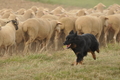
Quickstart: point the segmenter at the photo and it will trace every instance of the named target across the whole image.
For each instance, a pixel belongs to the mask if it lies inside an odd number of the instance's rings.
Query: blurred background
[[[35,1],[40,2],[54,4],[59,4],[67,6],[73,6],[82,7],[86,8],[93,7],[99,3],[102,3],[108,7],[109,6],[115,4],[120,4],[120,0],[32,0],[30,1]]]

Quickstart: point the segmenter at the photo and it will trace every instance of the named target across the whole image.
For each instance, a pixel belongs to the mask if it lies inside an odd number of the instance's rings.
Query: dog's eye
[[[67,38],[65,39],[69,41],[70,39],[71,38]]]
[[[69,41],[73,39],[69,38],[68,41],[69,39]]]

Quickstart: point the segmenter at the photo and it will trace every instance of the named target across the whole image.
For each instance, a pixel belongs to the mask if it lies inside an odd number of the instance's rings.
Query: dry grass
[[[95,54],[97,55],[97,60],[93,60],[91,54],[88,54],[88,56],[84,58],[84,65],[71,66],[70,64],[74,61],[75,61],[76,58],[74,54],[71,50],[58,51],[54,52],[46,52],[39,54],[31,54],[24,56],[16,55],[18,56],[13,56],[6,58],[1,58],[0,61],[0,80],[119,80],[120,78],[120,56],[119,45],[116,45],[116,46],[110,44],[108,48],[101,48],[101,52],[99,54]],[[114,48],[112,47],[114,46]]]

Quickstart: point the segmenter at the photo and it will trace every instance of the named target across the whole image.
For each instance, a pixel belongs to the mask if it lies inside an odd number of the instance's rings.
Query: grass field
[[[92,55],[90,54],[84,58],[84,63],[83,65],[71,66],[71,63],[75,61],[76,57],[72,51],[67,49],[63,51],[45,52],[44,52],[40,54],[32,53],[28,55],[24,56],[19,55],[15,55],[10,57],[4,58],[0,58],[0,80],[119,80],[120,78],[120,49],[119,47],[120,45],[109,45],[109,47],[107,48],[102,48],[101,47],[99,55],[97,52],[97,60],[93,60],[92,57]]]
[[[120,1],[118,0],[30,0],[32,1],[36,1],[45,3],[54,4],[60,4],[68,6],[76,6],[86,8],[94,7],[96,5],[101,2],[102,3],[106,5],[107,7],[116,3],[116,4],[120,4]]]

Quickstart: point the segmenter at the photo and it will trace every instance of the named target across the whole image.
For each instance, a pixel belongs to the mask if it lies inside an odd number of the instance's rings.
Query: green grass
[[[120,4],[120,1],[118,0],[32,0],[30,1],[35,1],[40,2],[52,4],[60,4],[68,6],[76,6],[86,8],[94,7],[96,5],[101,2],[102,3],[106,5],[107,6],[108,6],[112,5],[116,3],[116,4]]]
[[[3,57],[0,58],[0,80],[119,80],[120,78],[120,55],[119,46],[117,45],[110,44],[109,43],[108,48],[105,48],[101,47],[99,55],[98,53],[96,54],[97,58],[97,60],[93,60],[92,57],[93,56],[89,53],[84,59],[84,63],[83,65],[71,66],[71,63],[75,61],[76,57],[72,51],[71,50],[57,51],[48,53],[48,52],[43,53],[39,54],[31,54],[23,56],[19,55],[15,55],[10,57],[5,58]],[[113,47],[114,45],[114,49]]]

